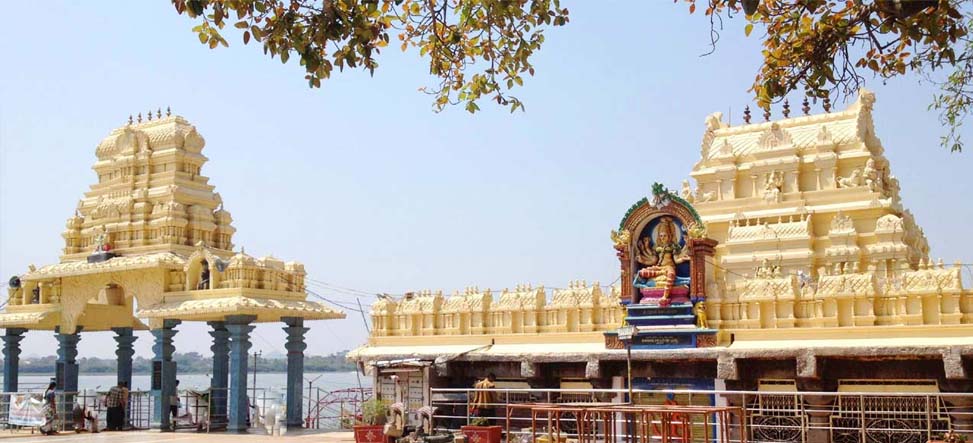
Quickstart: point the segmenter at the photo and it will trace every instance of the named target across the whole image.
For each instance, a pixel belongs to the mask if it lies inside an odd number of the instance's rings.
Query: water
[[[303,387],[306,392],[308,381],[317,379],[312,385],[316,388],[321,388],[325,390],[334,390],[359,387],[359,379],[354,371],[346,372],[304,373]],[[106,390],[116,383],[116,374],[80,374],[79,379],[79,390]],[[286,373],[258,373],[256,379],[256,387],[281,392],[286,391]],[[181,374],[177,377],[180,381],[179,389],[207,389],[210,384],[210,374]],[[20,374],[19,379],[20,390],[35,389],[43,389],[51,379],[52,375],[28,374]],[[150,376],[146,374],[134,374],[132,381],[132,390],[148,390],[150,386]],[[371,386],[371,376],[360,376],[361,385],[366,388]],[[253,387],[253,376],[251,372],[248,376],[248,389]]]

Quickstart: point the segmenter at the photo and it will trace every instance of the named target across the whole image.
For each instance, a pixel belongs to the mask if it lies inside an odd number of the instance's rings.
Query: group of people
[[[127,382],[119,382],[116,386],[112,386],[102,401],[106,409],[106,431],[121,431],[125,426],[125,410],[129,400],[129,388]],[[40,427],[40,431],[47,436],[57,434],[57,383],[52,380],[43,394],[43,423]],[[81,432],[87,430],[95,433],[99,432],[97,412],[90,409],[82,403],[76,403],[72,410],[72,416],[75,432]]]

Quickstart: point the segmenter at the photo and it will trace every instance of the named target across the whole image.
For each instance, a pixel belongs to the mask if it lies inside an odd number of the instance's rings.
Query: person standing
[[[473,414],[478,417],[485,418],[489,425],[491,418],[495,417],[496,409],[496,401],[494,393],[492,390],[496,388],[494,373],[489,373],[487,377],[474,383],[473,399],[470,404]]]
[[[106,430],[111,431],[118,431],[122,429],[124,398],[124,391],[120,382],[118,385],[111,387],[106,396],[105,403],[107,410],[107,423]]]
[[[44,421],[39,430],[46,435],[53,435],[57,434],[57,421],[56,392],[57,383],[52,380],[44,393],[43,399],[44,403],[42,411],[44,417]]]
[[[172,420],[172,425],[174,429],[176,426],[176,421],[179,416],[179,412],[181,404],[181,400],[178,392],[180,381],[177,379],[175,382],[174,394],[170,398],[170,413]]]
[[[119,384],[122,390],[122,407],[120,419],[119,430],[124,430],[128,427],[129,417],[129,404],[130,392],[128,382],[119,382]]]

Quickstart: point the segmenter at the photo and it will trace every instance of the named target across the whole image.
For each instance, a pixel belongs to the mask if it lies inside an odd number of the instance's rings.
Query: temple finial
[[[745,107],[744,114],[743,118],[746,124],[750,124],[751,118],[751,112],[748,104]]]
[[[171,108],[167,106],[166,116],[168,117],[171,116]]]
[[[830,99],[827,95],[823,100],[823,106],[824,110],[826,113],[830,113],[831,107],[831,103]]]
[[[153,119],[153,114],[151,110],[150,109],[147,113],[147,120],[150,121]]]
[[[770,107],[768,106],[769,107],[765,108],[763,115],[765,119],[765,121],[769,121],[771,114]]]
[[[143,118],[142,117],[142,113],[140,112],[137,117],[137,122],[140,123],[141,123]]]
[[[784,118],[788,118],[790,113],[790,108],[788,99],[785,99],[783,106],[783,114]]]
[[[804,114],[805,115],[809,115],[810,109],[810,105],[806,96],[805,95],[802,105],[802,110]]]
[[[130,114],[128,118],[128,125],[132,125],[133,123],[133,118],[131,114]]]
[[[161,110],[161,108],[157,108],[157,112],[156,114],[158,119],[161,119],[162,115]]]

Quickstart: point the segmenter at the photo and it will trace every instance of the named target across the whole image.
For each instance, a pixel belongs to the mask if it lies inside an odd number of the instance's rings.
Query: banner
[[[43,404],[43,400],[41,394],[11,394],[11,398],[9,412],[8,424],[23,426],[40,426],[44,423]]]

